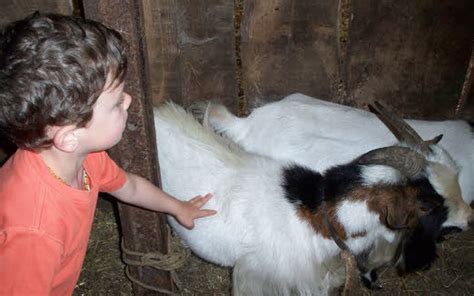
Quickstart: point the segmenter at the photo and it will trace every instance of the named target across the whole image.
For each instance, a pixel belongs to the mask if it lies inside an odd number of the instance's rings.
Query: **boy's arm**
[[[194,228],[194,219],[213,215],[217,212],[213,210],[200,209],[210,199],[212,195],[208,194],[204,196],[196,196],[187,202],[178,200],[164,192],[147,180],[137,175],[130,173],[126,173],[127,176],[127,180],[123,187],[116,191],[110,193],[118,199],[123,202],[148,209],[150,210],[162,212],[173,215],[182,225],[188,228]]]

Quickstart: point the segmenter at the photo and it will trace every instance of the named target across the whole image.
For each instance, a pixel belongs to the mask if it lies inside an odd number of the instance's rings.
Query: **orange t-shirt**
[[[91,191],[78,190],[63,184],[50,174],[40,155],[30,151],[19,149],[0,169],[0,295],[68,295],[72,294],[80,273],[91,229],[99,191],[110,192],[120,189],[126,183],[126,174],[108,156],[106,152],[91,153],[84,161],[84,167],[88,174],[91,182]]]

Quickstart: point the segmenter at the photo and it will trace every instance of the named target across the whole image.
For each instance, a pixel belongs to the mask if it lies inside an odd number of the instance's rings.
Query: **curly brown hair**
[[[65,15],[35,13],[27,18],[17,21],[6,27],[0,36],[0,131],[19,147],[27,149],[35,149],[51,146],[52,140],[46,134],[46,126],[62,126],[72,124],[82,127],[91,119],[94,104],[104,88],[108,75],[112,75],[117,81],[123,81],[126,70],[127,60],[125,51],[126,45],[119,33],[97,22]]]

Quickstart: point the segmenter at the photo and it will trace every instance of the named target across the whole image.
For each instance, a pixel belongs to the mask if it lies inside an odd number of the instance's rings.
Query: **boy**
[[[194,197],[188,202],[181,202],[166,194],[141,177],[123,171],[108,156],[104,151],[119,142],[125,127],[131,98],[124,90],[124,78],[126,67],[125,44],[118,33],[96,22],[65,16],[35,13],[31,16],[10,25],[0,37],[0,131],[18,146],[18,151],[0,168],[0,294],[39,295],[68,295],[72,294],[82,266],[99,190],[108,192],[123,202],[172,215],[183,225],[192,229],[194,219],[214,215],[214,211],[200,209],[212,195]]]

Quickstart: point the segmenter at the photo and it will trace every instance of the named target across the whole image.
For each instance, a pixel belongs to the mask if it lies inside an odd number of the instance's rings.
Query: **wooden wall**
[[[144,19],[147,43],[153,101],[158,103],[164,100],[172,100],[186,105],[193,101],[215,99],[226,103],[231,109],[236,110],[238,105],[237,96],[234,24],[234,1],[222,0],[196,0],[190,1],[144,0]]]
[[[14,0],[16,1],[8,0],[0,0],[0,27],[2,27],[6,24],[12,21],[16,20],[21,19],[32,13],[36,11],[47,12],[60,13],[69,15],[73,13],[74,9],[78,4],[70,0],[65,1],[55,0]]]
[[[408,117],[435,119],[454,117],[470,56],[474,31],[474,2],[470,0],[447,1],[431,0],[416,1],[360,0],[320,1],[274,0],[262,1],[250,0],[220,1],[168,1],[146,1],[149,7],[144,15],[146,26],[152,83],[152,94],[155,105],[169,98],[185,105],[196,100],[214,100],[223,102],[236,112],[239,105],[245,111],[254,106],[278,99],[293,92],[298,92],[341,103],[362,107],[374,99],[386,101]],[[472,92],[461,116],[467,117],[473,115]]]
[[[384,1],[372,0],[370,1],[353,1],[353,20],[350,24],[348,54],[348,90],[352,100],[365,102],[379,98],[385,100],[408,116],[431,118],[453,117],[464,79],[468,62],[471,54],[471,47],[474,35],[474,2],[469,0],[449,1],[408,1]]]
[[[281,98],[293,92],[300,92],[320,98],[363,108],[369,102],[375,99],[384,101],[398,109],[406,117],[437,119],[459,117],[472,120],[474,115],[474,92],[468,82],[460,114],[455,114],[473,48],[474,24],[474,2],[470,0],[449,1],[445,0],[348,0],[326,1],[276,0],[259,1],[253,0],[134,0],[142,6],[141,19],[147,64],[147,83],[153,103],[158,104],[165,100],[173,100],[186,106],[196,100],[213,100],[223,102],[234,112],[243,114],[253,107]],[[20,0],[16,1],[0,0],[0,25],[25,16],[36,10],[69,14],[83,14],[83,0]],[[97,5],[108,6],[110,1],[100,0]]]

